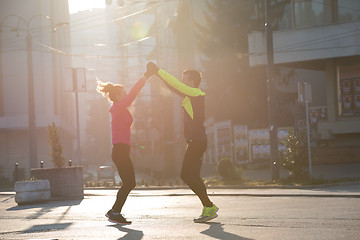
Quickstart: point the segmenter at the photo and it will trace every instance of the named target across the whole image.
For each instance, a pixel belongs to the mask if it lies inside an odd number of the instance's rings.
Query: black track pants
[[[200,199],[204,207],[205,206],[211,207],[212,203],[208,197],[207,193],[206,188],[203,181],[200,176],[200,172],[202,163],[202,157],[206,149],[207,145],[207,140],[197,140],[189,142],[185,153],[181,173],[181,178],[190,188]]]
[[[125,202],[131,190],[135,187],[136,183],[135,178],[135,173],[133,164],[130,158],[130,146],[126,144],[119,143],[113,145],[112,154],[112,159],[116,166],[120,177],[122,181],[122,185],[117,194],[116,200],[112,208],[116,212],[120,213]]]

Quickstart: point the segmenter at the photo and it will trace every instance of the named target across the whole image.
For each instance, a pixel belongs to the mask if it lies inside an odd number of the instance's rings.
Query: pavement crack
[[[246,224],[241,226],[255,227],[276,227],[278,226],[274,226],[262,225],[250,224]]]

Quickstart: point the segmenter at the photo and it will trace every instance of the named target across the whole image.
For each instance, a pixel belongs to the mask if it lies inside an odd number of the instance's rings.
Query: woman
[[[112,153],[112,159],[116,166],[120,177],[122,181],[122,185],[117,194],[116,200],[112,208],[105,215],[109,221],[121,224],[128,224],[132,223],[129,221],[121,214],[122,208],[130,192],[136,185],[134,168],[130,156],[130,138],[131,134],[130,130],[133,120],[131,113],[126,109],[131,105],[135,98],[143,87],[148,77],[145,72],[144,77],[141,77],[127,94],[125,89],[122,85],[110,83],[98,82],[97,91],[108,97],[108,99],[113,103],[110,109],[111,119],[112,143],[113,144]]]

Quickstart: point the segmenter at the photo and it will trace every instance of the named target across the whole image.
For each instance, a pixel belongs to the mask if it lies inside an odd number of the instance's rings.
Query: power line
[[[284,52],[291,52],[308,51],[313,50],[330,49],[343,48],[354,47],[352,46],[345,46],[325,48],[320,48],[298,49],[292,49],[290,48],[302,47],[315,44],[315,43],[323,41],[325,39],[329,41],[332,41],[346,37],[350,37],[358,34],[358,32],[349,31],[339,35],[335,35],[334,37],[328,36],[299,43],[292,44],[280,47],[274,50],[279,53]],[[71,56],[83,57],[98,58],[120,58],[123,56],[116,56],[96,55],[76,54],[66,53],[60,50],[54,48],[43,43],[37,42],[37,44],[50,50],[55,52],[60,53]],[[157,36],[152,34],[152,36],[148,36],[138,40],[120,45],[118,47],[127,46],[144,41]],[[161,46],[161,48],[176,49],[178,48],[175,46]],[[157,44],[146,44],[141,46],[155,47]],[[250,54],[244,54],[247,55],[262,55],[262,53],[252,53]],[[132,57],[131,55],[127,57]],[[86,47],[88,46],[83,46]]]
[[[95,55],[77,54],[71,53],[63,51],[41,43],[39,42],[37,42],[35,43],[49,50],[52,52],[62,55],[65,55],[74,57],[78,57],[95,58],[133,58],[149,56],[146,54],[140,55],[134,56],[136,55],[130,55],[126,56],[122,55],[118,56],[112,55]]]
[[[290,44],[276,48],[277,52],[279,50],[285,50],[289,48],[292,48],[301,47],[317,43],[322,42],[325,40],[330,41],[340,39],[346,37],[350,37],[359,34],[359,32],[360,30],[354,31],[355,30],[352,30],[345,32],[340,35],[338,34],[328,35],[328,36],[310,40],[298,43]]]
[[[344,46],[328,47],[317,48],[313,48],[299,49],[292,49],[280,51],[276,51],[273,53],[288,53],[297,52],[314,51],[326,50],[339,49],[350,48],[355,47],[359,47],[359,45],[348,45]],[[265,55],[265,53],[263,52],[256,52],[252,53],[244,54],[244,56],[258,56]]]
[[[287,50],[285,49],[300,47],[305,46],[319,42],[323,41],[324,39],[329,40],[335,40],[340,38],[349,37],[353,35],[354,35],[354,31],[348,31],[350,32],[346,32],[341,35],[337,35],[334,37],[328,36],[298,43],[291,44],[284,46],[279,47],[281,48],[276,49],[276,52],[283,52],[302,51],[302,49],[298,50]],[[108,23],[115,22],[122,20],[135,15],[146,11],[152,8],[153,7],[150,7],[127,15],[122,17],[116,18],[110,21],[104,23],[89,27],[87,29],[98,26],[101,26]],[[120,47],[125,46],[129,46],[129,45],[141,42],[156,36],[157,35],[151,35],[153,36],[148,36],[138,40],[122,44]],[[46,27],[37,28],[35,29],[35,33],[43,31],[41,30],[49,29],[51,32],[51,26],[44,26]],[[103,55],[93,55],[77,54],[77,56],[98,57],[100,58]],[[169,46],[167,47],[162,46],[162,48],[171,48],[175,49],[176,47]],[[143,45],[145,44],[141,45],[144,46],[154,47],[157,45]],[[13,39],[10,39],[7,41],[13,43]],[[113,56],[103,56],[107,58],[110,57],[115,57]],[[260,53],[258,53],[254,53],[250,55],[256,55]],[[103,13],[102,12],[99,16],[103,15]],[[9,26],[5,26],[7,27],[14,28],[10,26]],[[351,33],[350,36],[346,34]],[[82,18],[86,20],[88,18]],[[87,28],[84,28],[80,30],[83,30]],[[164,1],[158,1],[161,2],[166,2]],[[6,44],[7,42],[3,42],[3,44],[5,43]],[[19,40],[21,39],[17,40],[15,41],[21,41]],[[59,51],[61,50],[57,50],[55,51]]]
[[[125,16],[110,20],[103,23],[101,23],[94,25],[90,25],[86,27],[82,27],[81,29],[77,29],[76,31],[75,30],[71,30],[71,32],[75,32],[78,31],[82,31],[99,27],[105,26],[109,24],[119,22],[117,21],[123,20],[127,18],[131,17],[144,12],[149,10],[153,8],[154,7],[151,7],[144,9],[127,15]]]
[[[154,7],[150,7],[139,11],[133,12],[125,16],[116,18],[97,25],[90,25],[90,27],[87,27],[74,30],[70,30],[70,32],[72,32],[84,30],[106,25],[110,23],[125,19],[127,18],[143,12],[149,10]],[[92,15],[81,18],[71,22],[71,27],[82,27],[83,22],[80,22],[83,20],[88,22],[85,23],[89,23],[89,20],[96,21],[102,19],[107,16],[107,12],[105,10],[99,13],[98,12],[98,16],[94,16]],[[46,31],[45,33],[42,33],[46,30],[52,30],[52,23],[48,23],[50,24],[47,26],[39,27],[31,29],[30,30],[32,33],[32,37],[38,36],[36,34],[40,33],[42,37],[46,36],[47,35]],[[27,31],[27,29],[20,28],[16,28],[12,26],[4,25],[6,27],[17,30],[17,33],[19,30],[23,31]],[[134,9],[124,9],[124,11],[119,13],[118,11],[117,15],[120,14],[133,10]],[[90,19],[94,17],[98,17],[95,19]]]

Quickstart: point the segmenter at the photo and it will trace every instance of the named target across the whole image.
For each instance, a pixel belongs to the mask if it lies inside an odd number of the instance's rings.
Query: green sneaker
[[[204,206],[203,209],[202,214],[198,217],[200,218],[194,219],[195,224],[196,223],[201,223],[206,222],[217,217],[217,212],[219,209],[214,203],[212,207],[208,207]]]

